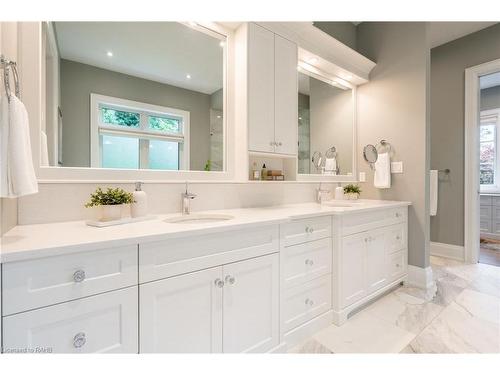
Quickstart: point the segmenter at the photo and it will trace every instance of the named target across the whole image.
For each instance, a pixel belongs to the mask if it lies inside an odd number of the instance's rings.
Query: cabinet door
[[[279,254],[273,254],[266,256],[260,257],[227,265],[224,266],[224,312],[223,335],[223,352],[267,352],[279,344]]]
[[[342,244],[340,262],[340,272],[341,290],[340,295],[342,308],[348,306],[362,298],[366,295],[366,252],[368,237],[367,233],[362,233],[343,237]]]
[[[274,84],[275,80],[274,71],[274,33],[267,30],[253,23],[248,23],[248,138],[249,150],[253,151],[268,152],[274,152]]]
[[[137,287],[132,287],[101,294],[18,314],[8,316],[3,318],[3,343],[5,352],[14,352],[25,349],[38,353],[48,352],[59,353],[137,353],[138,345],[138,325]]]
[[[298,93],[297,82],[298,78],[297,69],[297,45],[281,36],[275,35],[275,129],[276,153],[289,154],[297,155],[298,146],[297,141],[298,127]]]
[[[200,271],[145,284],[140,286],[140,352],[170,353],[206,353],[221,352],[222,348],[222,284],[217,285],[216,280],[218,279],[222,282],[222,267],[218,267]]]
[[[387,283],[388,273],[387,247],[386,243],[390,241],[391,229],[390,227],[375,230],[368,232],[368,243],[366,255],[366,260],[367,292],[368,294],[379,289]]]

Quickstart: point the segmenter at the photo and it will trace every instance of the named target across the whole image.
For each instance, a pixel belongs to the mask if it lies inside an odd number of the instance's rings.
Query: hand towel
[[[46,133],[42,131],[41,130],[40,148],[41,146],[40,153],[40,158],[41,156],[40,165],[43,166],[49,166],[48,150],[47,137]]]
[[[383,153],[378,155],[377,161],[375,162],[374,185],[375,188],[385,189],[391,187],[391,162],[389,153]]]
[[[436,216],[437,212],[438,200],[438,170],[431,170],[430,173],[430,215],[432,216]]]
[[[326,174],[333,174],[336,172],[337,168],[337,163],[336,158],[327,158],[326,157],[325,162],[324,170]]]
[[[13,198],[36,193],[38,192],[38,185],[33,165],[32,154],[30,139],[28,115],[24,105],[12,92],[10,102],[9,102],[6,96],[2,96],[2,112],[0,120],[2,150],[0,156],[1,160],[0,181],[0,197],[6,197]]]

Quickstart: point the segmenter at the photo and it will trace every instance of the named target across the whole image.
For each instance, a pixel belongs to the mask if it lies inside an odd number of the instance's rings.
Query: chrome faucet
[[[188,192],[188,183],[186,180],[185,187],[185,192],[181,194],[182,198],[182,214],[185,215],[189,215],[190,213],[190,201],[194,199],[198,195],[191,193]]]
[[[320,181],[319,188],[316,189],[316,202],[320,204],[322,203],[323,197],[323,193],[330,193],[330,190],[324,189],[322,189],[322,184]]]

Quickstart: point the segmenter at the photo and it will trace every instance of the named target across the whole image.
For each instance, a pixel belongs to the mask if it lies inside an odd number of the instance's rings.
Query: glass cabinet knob
[[[214,283],[215,283],[216,286],[220,288],[222,288],[224,285],[225,284],[224,281],[218,278],[217,278]]]
[[[86,342],[86,337],[85,333],[81,332],[75,335],[73,339],[73,346],[76,348],[80,348],[84,346]]]
[[[84,270],[80,269],[78,270],[76,270],[73,275],[73,280],[77,283],[79,283],[85,280],[86,275]]]

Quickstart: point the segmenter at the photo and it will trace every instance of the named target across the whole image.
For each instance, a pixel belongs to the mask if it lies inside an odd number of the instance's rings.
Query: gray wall
[[[17,225],[18,217],[17,211],[18,209],[18,198],[0,198],[0,235],[2,235]],[[1,245],[0,248],[1,251]]]
[[[352,91],[339,89],[314,78],[310,78],[310,143],[311,153],[318,151],[324,154],[326,150],[332,146],[336,147],[338,154],[337,159],[341,174],[352,173],[352,136],[353,114]]]
[[[481,110],[488,110],[493,109],[500,108],[500,86],[493,86],[493,87],[482,89],[480,93],[480,106]]]
[[[451,168],[451,173],[448,178],[439,182],[439,199],[437,216],[431,218],[431,241],[463,246],[464,242],[464,109],[465,69],[469,67],[500,58],[500,24],[498,24],[435,48],[431,52],[431,169]]]
[[[362,185],[362,197],[368,198],[411,201],[412,205],[409,209],[409,264],[420,267],[429,267],[429,198],[428,179],[429,155],[428,142],[429,130],[428,99],[429,65],[429,49],[427,45],[426,23],[413,22],[409,23],[385,22],[363,22],[358,27],[358,48],[360,52],[377,63],[370,76],[370,82],[358,87],[358,141],[359,169],[367,174],[367,183]],[[375,144],[382,138],[387,139],[395,149],[394,160],[404,161],[404,174],[392,174],[392,189],[374,189],[373,184],[373,173],[362,157],[362,147],[367,144]]]
[[[167,106],[190,111],[190,160],[191,170],[203,170],[210,153],[210,115],[209,111],[211,99],[209,95],[119,73],[67,60],[61,60],[61,96],[63,115],[63,158],[64,166],[71,166],[88,167],[90,163],[90,122],[89,117],[90,93],[100,94],[163,106]]]
[[[353,49],[357,49],[357,27],[351,22],[315,22],[312,24],[333,37],[348,46]]]

